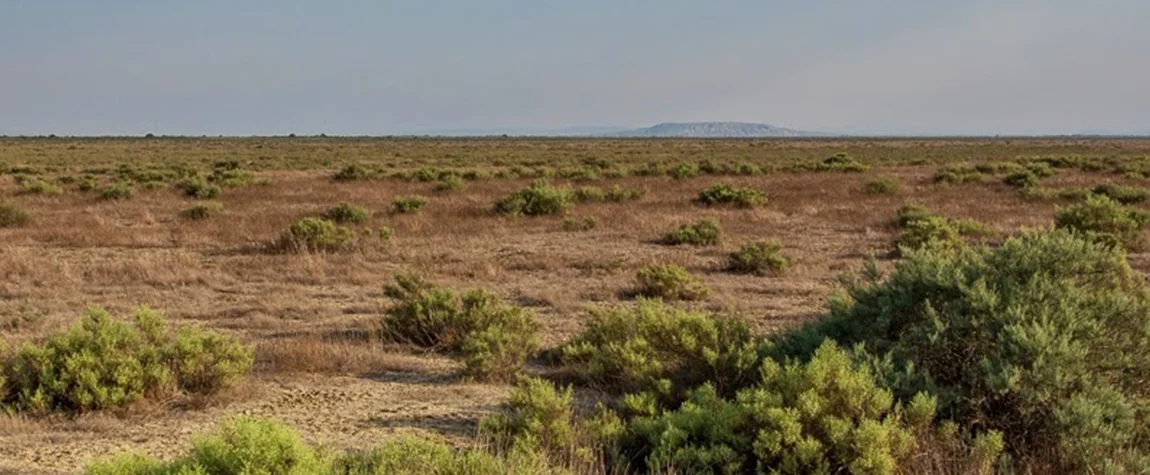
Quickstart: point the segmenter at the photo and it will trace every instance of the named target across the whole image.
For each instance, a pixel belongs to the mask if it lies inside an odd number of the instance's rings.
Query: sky
[[[270,135],[274,134],[387,135],[461,129],[558,128],[577,126],[645,126],[661,122],[726,121],[759,122],[806,130],[859,134],[939,135],[1058,134],[1093,132],[1150,133],[1150,0],[820,0],[798,1],[744,0],[486,0],[199,0],[11,0],[0,5],[0,135]]]

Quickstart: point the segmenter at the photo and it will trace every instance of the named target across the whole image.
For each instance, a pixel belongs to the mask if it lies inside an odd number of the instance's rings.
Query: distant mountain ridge
[[[693,122],[691,123],[661,123],[650,127],[607,133],[606,136],[617,137],[716,138],[761,137],[801,137],[827,135],[815,132],[803,131],[781,127],[769,124],[738,122]]]

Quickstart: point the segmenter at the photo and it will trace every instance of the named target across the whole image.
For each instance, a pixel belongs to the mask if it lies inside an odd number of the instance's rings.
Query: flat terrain
[[[1026,227],[1050,226],[1055,208],[1069,201],[1025,195],[992,170],[978,183],[935,183],[942,168],[1061,159],[1088,160],[1096,167],[1059,167],[1040,183],[1047,189],[1087,188],[1106,182],[1145,187],[1150,161],[1150,139],[699,140],[254,138],[250,139],[0,139],[0,200],[30,212],[29,224],[0,229],[0,341],[11,347],[63,329],[87,306],[102,306],[121,316],[145,304],[174,320],[233,332],[256,348],[256,367],[243,383],[208,401],[172,401],[83,416],[0,416],[0,472],[73,473],[91,459],[125,448],[168,457],[180,452],[191,437],[230,413],[272,416],[296,426],[311,441],[338,448],[362,447],[401,431],[432,432],[464,445],[474,437],[477,419],[502,403],[509,386],[466,382],[451,359],[381,342],[374,332],[389,301],[381,291],[397,272],[415,272],[437,283],[464,288],[483,287],[534,311],[543,327],[544,348],[557,346],[580,329],[586,305],[626,303],[636,270],[650,263],[676,263],[687,268],[712,290],[708,299],[691,305],[747,317],[762,334],[819,316],[840,277],[854,272],[872,255],[888,267],[897,230],[891,223],[899,207],[917,202],[946,217],[975,219],[991,229],[985,240]],[[385,246],[367,246],[346,252],[286,254],[265,250],[295,219],[318,215],[341,201],[370,209],[369,227],[389,226],[395,233]],[[636,201],[576,204],[568,215],[597,217],[594,230],[568,230],[562,216],[510,217],[493,214],[492,204],[540,176],[549,176],[553,185],[644,188],[647,194]],[[176,187],[174,175],[190,170],[205,173],[221,161],[232,161],[252,176],[244,185],[223,188],[223,214],[195,222],[178,215],[195,202]],[[723,271],[726,256],[743,244],[762,239],[779,240],[792,267],[780,275],[739,275]],[[691,202],[701,190],[718,182],[757,188],[770,195],[766,205],[750,209],[702,207]],[[718,247],[664,246],[656,241],[671,228],[705,218],[717,220],[725,233]],[[137,192],[131,199],[101,200],[98,191],[79,192],[74,184],[87,178],[102,186],[134,176]],[[819,162],[841,152],[868,168],[852,172],[818,169]],[[434,174],[452,170],[470,178],[457,191],[437,191]],[[428,205],[416,214],[394,214],[392,201],[412,195],[427,197]],[[60,184],[61,194],[30,193],[20,182],[30,176]],[[338,182],[332,175],[351,163],[372,170],[373,178]],[[897,179],[903,186],[895,193],[867,193],[866,184],[880,176]],[[1131,264],[1145,271],[1148,255],[1132,255]],[[163,177],[141,181],[149,170]]]

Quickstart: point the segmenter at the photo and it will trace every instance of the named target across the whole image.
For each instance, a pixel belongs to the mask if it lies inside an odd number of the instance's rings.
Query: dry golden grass
[[[475,420],[501,402],[507,387],[462,383],[455,364],[440,357],[385,347],[370,337],[388,303],[381,290],[397,271],[414,271],[440,284],[488,289],[538,313],[545,347],[558,345],[580,329],[585,305],[624,301],[636,270],[651,263],[676,263],[699,277],[712,293],[698,306],[742,314],[763,334],[819,315],[840,274],[855,271],[873,252],[885,267],[895,231],[889,223],[901,205],[918,202],[948,217],[977,219],[1002,232],[1051,224],[1056,203],[1028,201],[1004,183],[937,186],[930,179],[941,161],[1009,161],[1019,156],[1068,155],[1145,157],[1150,153],[1150,140],[827,140],[763,141],[295,139],[174,140],[0,140],[0,164],[38,166],[72,172],[88,167],[114,167],[114,160],[205,165],[225,156],[245,161],[271,184],[227,189],[217,200],[225,204],[223,215],[191,222],[177,216],[191,201],[172,188],[140,192],[133,200],[101,201],[91,194],[21,195],[11,179],[0,180],[0,195],[34,215],[28,226],[0,229],[0,342],[15,345],[62,329],[87,305],[104,305],[118,314],[145,303],[175,319],[234,332],[256,347],[257,365],[249,382],[220,403],[192,403],[202,409],[151,409],[147,419],[105,416],[97,429],[84,420],[0,418],[0,472],[28,464],[47,473],[73,471],[90,458],[117,447],[136,447],[166,456],[192,433],[226,414],[241,412],[281,417],[299,425],[308,440],[344,447],[368,445],[374,436],[404,430],[436,431],[464,440],[473,434]],[[432,166],[486,169],[533,162],[558,166],[596,157],[634,164],[649,160],[743,159],[760,162],[818,157],[843,150],[875,166],[869,173],[774,173],[756,176],[630,177],[598,180],[594,186],[644,187],[649,193],[637,202],[578,204],[572,215],[596,215],[599,225],[589,231],[564,231],[561,217],[496,217],[491,205],[531,179],[474,180],[452,193],[434,193],[434,184],[393,179],[336,183],[330,177],[341,164],[360,161],[409,169]],[[368,227],[390,226],[395,233],[387,247],[365,246],[346,253],[272,254],[263,249],[296,219],[318,215],[340,201],[371,209]],[[792,267],[778,276],[737,275],[722,271],[727,254],[744,243],[777,239]],[[769,203],[754,209],[705,208],[690,203],[700,190],[720,180],[767,191]],[[721,223],[725,242],[714,248],[672,247],[653,244],[668,228],[706,218]],[[1118,175],[1066,170],[1043,181],[1046,186],[1088,186],[1103,181],[1138,184]],[[394,215],[388,211],[396,197],[426,195],[431,201],[418,215]],[[863,184],[879,175],[895,177],[904,184],[897,195],[868,195]],[[1150,255],[1132,255],[1135,267],[1150,268]]]

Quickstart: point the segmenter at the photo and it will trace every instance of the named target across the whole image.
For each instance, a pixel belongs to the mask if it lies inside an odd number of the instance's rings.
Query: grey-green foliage
[[[722,230],[718,222],[708,219],[704,219],[695,223],[683,224],[666,234],[662,239],[662,243],[669,245],[715,246],[721,243]]]
[[[124,405],[149,397],[159,398],[173,393],[210,394],[231,384],[249,369],[253,361],[251,349],[226,335],[193,327],[169,328],[163,316],[146,308],[137,309],[132,324],[121,322],[102,309],[92,308],[66,332],[52,336],[42,343],[28,343],[0,361],[0,406],[22,411],[89,411]]]
[[[670,300],[703,300],[709,293],[709,289],[704,285],[693,275],[683,267],[673,264],[652,264],[639,269],[636,273],[636,280],[638,284],[636,294],[640,296],[659,298]]]
[[[781,364],[773,360],[764,360],[759,371],[759,382],[743,389],[733,398],[725,398],[708,383],[694,390],[678,409],[661,411],[633,419],[623,446],[634,459],[639,459],[647,472],[706,473],[738,474],[749,473],[808,474],[816,473],[895,474],[914,453],[916,430],[924,433],[934,416],[934,400],[924,395],[917,396],[905,411],[890,392],[877,385],[869,369],[853,362],[849,353],[829,341],[817,349],[808,361]]]
[[[1145,249],[1147,242],[1143,229],[1150,223],[1150,214],[1143,210],[1124,205],[1105,195],[1089,195],[1084,202],[1060,209],[1055,213],[1055,227],[1071,230],[1080,233],[1094,241],[1135,251]]]
[[[494,206],[494,210],[497,214],[506,215],[525,215],[529,216],[558,214],[574,204],[575,199],[572,191],[566,187],[556,187],[543,180],[539,180],[499,201]]]
[[[938,395],[942,416],[970,428],[999,430],[1018,460],[1040,459],[1064,471],[1080,473],[1113,464],[1131,469],[1146,461],[1150,440],[1146,418],[1148,403],[1145,384],[1150,373],[1150,293],[1142,279],[1131,270],[1121,249],[1102,246],[1064,230],[1030,232],[1008,239],[998,248],[971,247],[949,252],[933,248],[910,252],[885,280],[872,270],[848,290],[850,298],[834,301],[830,316],[782,338],[774,350],[780,355],[808,357],[826,337],[847,345],[861,344],[888,385],[903,397],[924,389]]]
[[[385,287],[385,294],[396,301],[386,312],[383,321],[383,335],[385,339],[441,350],[457,356],[463,361],[468,375],[483,379],[508,380],[517,375],[524,363],[538,348],[538,326],[532,313],[519,307],[507,305],[496,295],[478,288],[461,292],[453,288],[436,286],[417,277],[402,274],[396,276],[396,283]]]
[[[652,389],[660,385],[662,380],[671,381],[682,390],[709,381],[723,391],[731,392],[751,381],[757,361],[756,344],[745,321],[736,318],[714,315],[702,311],[681,309],[658,300],[640,299],[632,306],[596,307],[590,309],[585,330],[561,349],[561,361],[570,370],[601,388],[616,392]]]

